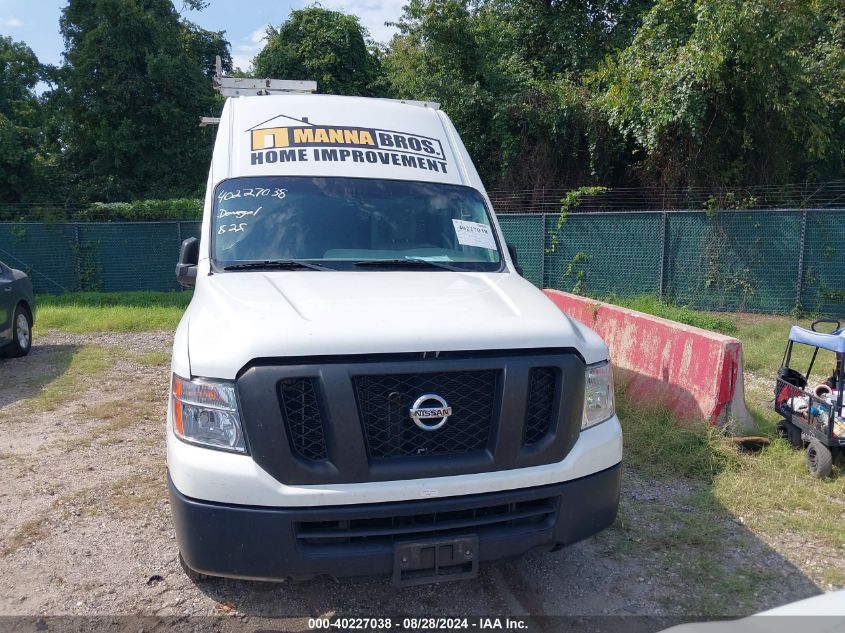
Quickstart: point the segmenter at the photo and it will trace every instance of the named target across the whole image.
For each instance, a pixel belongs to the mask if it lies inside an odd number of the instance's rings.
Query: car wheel
[[[15,309],[12,324],[12,341],[3,350],[7,356],[14,357],[24,356],[30,351],[32,343],[32,320],[27,309],[23,304],[19,304]]]
[[[830,476],[832,469],[832,454],[829,449],[816,439],[812,439],[807,449],[807,461],[808,469],[811,475],[818,478],[824,478]]]

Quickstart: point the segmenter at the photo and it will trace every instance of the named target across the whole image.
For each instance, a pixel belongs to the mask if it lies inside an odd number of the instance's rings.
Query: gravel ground
[[[519,560],[486,565],[477,580],[396,590],[383,578],[339,582],[329,579],[274,584],[219,580],[195,585],[180,571],[165,487],[164,416],[168,376],[166,359],[173,333],[84,335],[48,334],[39,336],[31,354],[26,358],[0,360],[0,547],[0,615],[103,614],[281,616],[299,618],[336,614],[380,615],[389,612],[429,616],[434,615],[742,615],[819,593],[817,585],[801,570],[802,561],[791,562],[722,509],[706,503],[708,487],[693,481],[658,481],[630,469],[625,471],[620,518],[616,525],[596,537],[554,553],[534,552]],[[107,351],[105,368],[80,371],[73,362],[83,350]],[[56,404],[42,394],[62,384],[69,394]],[[303,620],[294,620],[292,628],[304,628]]]

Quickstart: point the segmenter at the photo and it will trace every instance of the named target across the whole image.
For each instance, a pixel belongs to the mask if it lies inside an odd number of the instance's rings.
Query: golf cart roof
[[[841,328],[831,333],[827,333],[817,332],[793,325],[790,331],[789,338],[792,341],[801,343],[813,346],[838,353],[845,353],[845,328]]]

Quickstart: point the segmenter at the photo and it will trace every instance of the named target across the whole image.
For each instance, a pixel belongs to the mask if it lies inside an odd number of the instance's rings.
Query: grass
[[[148,367],[156,367],[165,365],[169,363],[171,359],[171,355],[169,352],[161,351],[150,351],[137,354],[133,358],[134,361],[143,366]]]
[[[0,554],[7,556],[12,554],[23,546],[38,540],[45,535],[47,529],[46,516],[45,518],[30,520],[22,524],[8,539]]]
[[[757,453],[745,453],[707,424],[680,426],[665,409],[634,407],[620,390],[618,397],[618,409],[625,433],[626,462],[656,477],[684,477],[706,483],[713,501],[754,531],[775,539],[803,540],[836,548],[845,548],[845,473],[841,464],[835,465],[832,479],[816,480],[807,473],[805,451],[794,450],[776,434],[777,415],[768,404],[777,372],[781,365],[790,327],[794,324],[809,328],[812,320],[744,314],[714,314],[666,304],[653,297],[639,297],[616,303],[644,312],[735,336],[742,341],[745,359],[747,404],[757,423],[757,433],[770,438],[771,444]],[[821,350],[818,355],[810,383],[814,384],[832,369],[835,361],[833,354]],[[806,370],[813,352],[811,347],[795,344],[791,365]],[[831,582],[845,584],[845,571],[828,570],[826,578]]]
[[[716,430],[704,424],[679,426],[665,410],[658,408],[636,408],[627,403],[625,393],[620,393],[618,410],[625,434],[626,463],[657,477],[685,477],[708,484],[713,498],[733,516],[742,517],[743,523],[752,529],[776,538],[802,538],[840,548],[845,547],[845,477],[841,466],[835,464],[833,477],[825,480],[814,479],[806,471],[805,452],[792,449],[787,442],[776,437],[773,421],[764,421],[759,430],[773,438],[771,444],[757,453],[744,453]]]
[[[28,400],[30,407],[37,411],[53,411],[67,401],[77,398],[80,394],[95,384],[96,380],[112,367],[122,352],[117,348],[93,346],[85,346],[76,348],[69,348],[56,353],[70,358],[56,359],[62,363],[66,363],[66,369],[57,376],[38,377],[34,380],[35,384],[29,386],[38,389],[37,393]]]
[[[108,493],[103,498],[112,514],[119,517],[147,515],[156,503],[166,498],[165,476],[161,469],[159,472],[139,474],[134,474],[113,483]]]
[[[669,585],[676,581],[680,591],[670,591],[654,598],[673,611],[678,610],[687,615],[724,618],[728,615],[743,615],[759,610],[758,592],[762,589],[768,592],[776,591],[777,577],[754,557],[754,553],[745,550],[738,556],[736,551],[748,545],[747,536],[737,529],[732,516],[714,497],[709,487],[701,485],[681,486],[653,497],[648,494],[650,489],[662,485],[653,478],[634,474],[629,481],[634,495],[622,495],[619,519],[611,529],[596,535],[595,541],[602,546],[604,556],[620,561],[638,558],[649,563],[642,573],[645,579],[657,568],[665,576]],[[736,565],[740,557],[743,565]]]
[[[717,431],[703,424],[680,427],[665,410],[635,408],[625,403],[625,393],[620,394],[619,413],[624,432],[625,451],[624,464],[658,482],[677,483],[680,478],[690,481],[691,492],[668,503],[645,500],[624,501],[620,523],[604,537],[613,556],[648,555],[665,567],[679,572],[684,584],[691,588],[688,598],[679,598],[686,614],[724,616],[725,598],[741,613],[755,611],[757,590],[778,581],[771,571],[753,563],[736,567],[737,522],[790,559],[823,588],[845,586],[845,570],[837,563],[845,546],[845,478],[842,465],[835,466],[832,479],[816,480],[807,473],[805,452],[791,448],[786,441],[776,438],[758,453],[744,453]],[[774,436],[774,422],[765,419],[761,425],[768,435]],[[811,553],[804,566],[801,552],[806,546]]]
[[[154,391],[150,391],[143,393],[131,393],[131,403],[124,398],[106,401],[85,408],[83,414],[87,417],[106,422],[90,434],[95,436],[106,434],[133,426],[140,420],[146,420],[155,416],[162,404],[162,396]]]
[[[681,426],[667,409],[660,407],[643,407],[633,405],[621,387],[617,389],[617,412],[623,424],[626,461],[635,464],[639,469],[657,476],[680,476],[710,481],[719,473],[737,466],[741,457],[735,446],[727,441],[719,431],[704,423]]]
[[[64,450],[70,452],[91,446],[98,442],[103,445],[111,445],[125,440],[122,431],[134,428],[143,422],[162,415],[163,402],[161,394],[151,390],[144,392],[129,392],[119,399],[107,400],[88,406],[84,406],[79,412],[82,416],[92,421],[95,425],[83,435],[74,437],[62,442]],[[145,443],[146,439],[143,435],[139,437],[132,437],[132,442]]]
[[[790,328],[794,324],[809,329],[813,320],[805,319],[796,320],[788,317],[761,317],[757,315],[734,315],[733,318],[737,325],[736,335],[743,343],[746,370],[767,377],[771,376],[773,380],[782,362]],[[791,365],[803,371],[808,367],[814,348],[806,345],[796,344],[793,349]],[[828,372],[833,368],[835,361],[834,354],[825,350],[820,350],[814,366],[814,375],[818,376],[816,369],[822,372]]]
[[[792,449],[784,440],[777,440],[756,455],[745,456],[740,462],[738,468],[725,470],[714,477],[712,489],[716,499],[753,529],[775,536],[780,535],[786,538],[809,538],[816,543],[822,542],[837,548],[845,547],[845,525],[842,518],[845,513],[845,480],[841,468],[837,467],[833,478],[818,480],[809,476],[805,463],[805,452]]]
[[[116,293],[81,292],[59,295],[40,295],[37,299],[38,309],[36,317],[36,327],[41,330],[58,330],[71,333],[128,332],[171,330],[175,329],[192,296],[191,292],[120,292]]]
[[[606,300],[611,303],[656,316],[679,322],[684,324],[725,334],[732,335],[736,333],[737,327],[733,321],[726,316],[695,310],[686,306],[681,306],[666,302],[653,295],[642,295],[636,297],[623,299],[612,297]]]

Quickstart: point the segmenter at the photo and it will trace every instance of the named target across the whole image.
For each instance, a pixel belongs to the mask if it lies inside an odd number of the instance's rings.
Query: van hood
[[[576,348],[588,364],[607,359],[607,347],[595,333],[564,314],[534,286],[520,276],[509,273],[460,273],[448,271],[245,271],[211,275],[200,278],[186,315],[191,373],[195,376],[233,380],[242,367],[255,358],[354,355],[364,354],[567,347]]]

